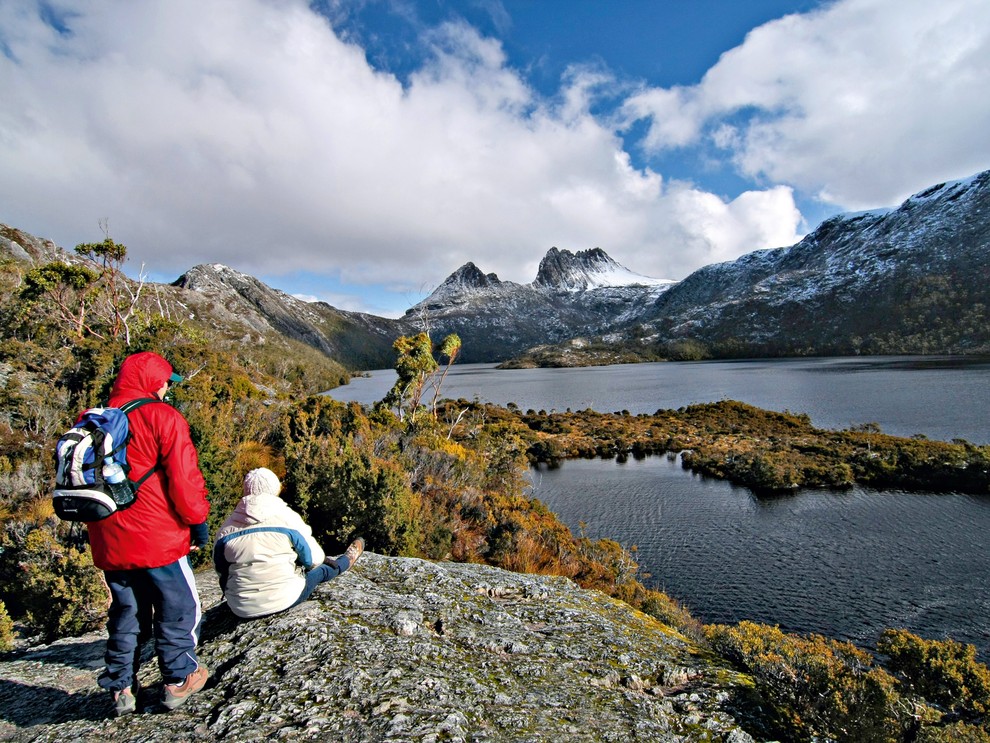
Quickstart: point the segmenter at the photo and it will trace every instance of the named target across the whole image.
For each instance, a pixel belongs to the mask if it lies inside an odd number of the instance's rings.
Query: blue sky
[[[500,0],[146,0],[0,0],[0,221],[70,247],[101,238],[100,221],[130,250],[129,274],[170,281],[194,264],[220,262],[260,278],[273,287],[345,308],[396,317],[468,260],[508,281],[529,282],[550,246],[575,251],[599,246],[632,271],[675,280],[704,265],[763,248],[789,245],[831,214],[892,205],[936,182],[965,177],[990,167],[990,4],[982,0],[690,0]]]

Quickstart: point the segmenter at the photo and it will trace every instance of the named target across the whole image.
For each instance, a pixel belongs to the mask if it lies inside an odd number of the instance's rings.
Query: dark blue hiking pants
[[[341,555],[334,560],[317,566],[307,572],[305,586],[298,599],[289,608],[296,606],[308,599],[317,586],[338,576],[350,567],[350,559],[345,555]]]
[[[132,686],[138,670],[141,646],[153,634],[160,671],[165,683],[179,683],[199,666],[195,651],[198,641],[202,612],[195,581],[188,558],[184,557],[164,567],[104,572],[112,595],[112,603],[109,611],[107,648],[105,657],[106,667],[98,682],[102,688],[116,691]]]

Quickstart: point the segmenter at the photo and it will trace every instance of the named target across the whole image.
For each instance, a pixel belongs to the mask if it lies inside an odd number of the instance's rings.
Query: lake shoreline
[[[606,458],[678,453],[686,469],[746,487],[758,494],[772,495],[807,488],[839,490],[858,484],[872,487],[933,492],[990,493],[990,446],[977,446],[964,441],[948,442],[890,436],[867,424],[855,430],[836,431],[814,428],[808,416],[767,411],[732,400],[646,414],[580,412],[552,413],[482,404],[463,400],[443,402],[441,416],[455,417],[468,410],[505,426],[516,426],[526,443],[529,461],[550,464],[572,458]]]
[[[767,410],[807,414],[816,428],[839,430],[874,423],[886,434],[905,437],[919,435],[946,442],[958,437],[977,445],[990,444],[990,360],[973,357],[904,356],[900,357],[854,357],[647,363],[597,367],[511,370],[497,370],[494,364],[454,364],[444,381],[441,395],[453,399],[462,398],[506,406],[513,403],[519,408],[558,412],[590,409],[604,413],[628,410],[632,415],[732,399]],[[393,369],[376,370],[326,394],[341,401],[372,404],[383,398],[397,378]]]

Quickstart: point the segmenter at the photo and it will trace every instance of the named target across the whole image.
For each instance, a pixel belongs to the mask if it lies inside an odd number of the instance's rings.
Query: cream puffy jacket
[[[305,571],[323,562],[326,554],[313,538],[311,528],[279,496],[262,494],[243,497],[218,532],[213,553],[214,562],[228,605],[235,615],[244,618],[254,618],[281,611],[293,605],[305,587]]]

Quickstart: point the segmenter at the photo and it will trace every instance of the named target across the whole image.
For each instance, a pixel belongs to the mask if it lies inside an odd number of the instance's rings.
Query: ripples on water
[[[558,469],[541,468],[532,472],[533,493],[577,533],[581,521],[588,536],[613,538],[627,547],[637,545],[640,568],[651,576],[644,581],[685,602],[705,622],[735,622],[744,619],[779,625],[787,631],[820,633],[872,647],[884,628],[900,626],[930,639],[949,637],[976,645],[982,659],[990,659],[990,558],[984,544],[990,524],[990,497],[884,492],[858,488],[842,492],[807,491],[768,499],[755,497],[749,490],[689,473],[667,456],[618,463],[613,460],[570,460]]]
[[[704,621],[733,622],[743,619],[779,624],[788,631],[823,633],[872,647],[884,627],[903,627],[928,638],[951,637],[976,645],[983,661],[990,660],[990,558],[984,538],[990,528],[990,497],[879,492],[859,488],[839,493],[808,491],[771,499],[756,499],[748,490],[688,473],[676,463],[662,457],[619,464],[614,461],[568,461],[559,469],[534,471],[534,492],[574,530],[584,521],[589,536],[610,538],[640,548],[636,559],[653,578],[646,580],[684,602]],[[578,369],[495,370],[493,365],[455,365],[443,387],[445,396],[517,404],[523,409],[651,412],[701,402],[735,399],[768,409],[808,413],[816,426],[835,429],[877,421],[885,432],[906,437],[919,432],[934,439],[964,438],[975,443],[990,443],[990,364],[986,359],[933,357],[875,357],[642,364]],[[395,380],[395,372],[387,369],[330,392],[339,399],[370,403],[381,399]]]

